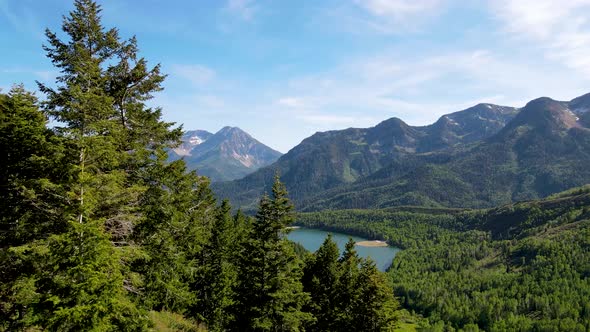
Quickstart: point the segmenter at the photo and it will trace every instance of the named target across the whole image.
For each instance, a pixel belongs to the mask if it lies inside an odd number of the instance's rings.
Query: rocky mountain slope
[[[274,162],[280,157],[281,153],[261,143],[239,128],[235,127],[225,127],[214,134],[201,130],[187,131],[182,139],[183,143],[178,147],[170,152],[171,159],[183,158],[187,164],[188,168],[196,170],[200,174],[210,177],[212,181],[225,181],[240,178]]]
[[[432,125],[419,127],[410,126],[396,118],[389,119],[372,128],[362,129],[353,128],[316,134],[306,139],[273,164],[237,181],[216,184],[214,188],[221,196],[231,198],[234,204],[246,207],[253,206],[256,197],[267,188],[273,174],[278,171],[300,209],[306,210],[385,207],[403,205],[445,206],[454,207],[486,207],[518,200],[537,198],[578,185],[590,182],[590,168],[586,167],[590,161],[589,94],[567,102],[555,101],[548,98],[540,98],[529,103],[522,109],[486,104],[480,104],[462,111],[443,116]]]

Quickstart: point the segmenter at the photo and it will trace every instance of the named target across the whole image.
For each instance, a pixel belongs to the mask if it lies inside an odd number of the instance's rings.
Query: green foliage
[[[402,306],[425,316],[429,322],[420,324],[427,330],[441,330],[449,329],[505,331],[510,330],[562,330],[583,331],[590,328],[590,319],[587,300],[590,296],[590,255],[590,196],[584,188],[570,190],[550,199],[515,204],[488,210],[464,211],[442,210],[424,214],[424,209],[380,210],[365,211],[359,210],[327,211],[301,214],[297,222],[303,225],[347,232],[356,232],[361,235],[386,239],[389,243],[407,248],[397,254],[388,273]]]
[[[236,283],[238,279],[235,252],[240,249],[240,239],[244,234],[236,232],[235,223],[230,213],[231,207],[228,201],[223,201],[221,205],[217,210],[210,239],[205,246],[201,255],[203,259],[201,273],[196,284],[198,301],[193,311],[202,315],[210,330],[214,331],[223,330],[233,322],[233,317],[229,309],[234,305]]]
[[[314,315],[315,320],[308,330],[317,331],[325,331],[334,330],[338,323],[337,314],[339,311],[337,307],[337,300],[340,274],[341,274],[341,267],[338,261],[340,255],[339,250],[336,244],[329,235],[319,249],[312,255],[308,259],[305,265],[303,279],[304,290],[311,295],[311,300],[306,309]]]
[[[65,212],[68,199],[63,188],[58,183],[70,182],[74,172],[68,164],[73,160],[67,149],[67,140],[57,136],[50,130],[46,128],[47,119],[39,109],[36,97],[20,85],[13,87],[7,95],[0,94],[0,148],[3,165],[0,169],[0,208],[3,212],[0,217],[0,241],[3,247],[20,245],[64,230],[65,224],[61,218]]]
[[[308,305],[308,310],[315,316],[315,321],[308,325],[307,330],[314,331],[391,331],[396,320],[394,313],[398,306],[393,294],[391,286],[384,274],[378,271],[372,261],[360,258],[354,249],[355,243],[352,239],[348,242],[341,258],[336,244],[329,235],[316,253],[308,258],[303,278],[304,290],[310,293],[311,301]]]
[[[14,140],[31,128],[31,136],[23,141],[42,143],[37,149],[50,148],[43,154],[36,150],[18,148],[24,155],[15,155],[15,167],[3,169],[12,178],[25,180],[19,173],[29,168],[44,173],[28,176],[29,187],[19,185],[18,190],[3,193],[3,197],[26,194],[27,200],[19,207],[7,207],[3,212],[24,221],[34,214],[27,212],[25,218],[21,215],[31,203],[35,203],[35,227],[23,224],[26,230],[10,225],[6,237],[19,244],[2,253],[3,263],[8,262],[9,279],[8,288],[21,294],[10,299],[8,325],[20,328],[35,326],[58,330],[143,330],[147,325],[145,311],[130,300],[128,293],[136,291],[134,283],[135,276],[129,268],[130,264],[141,252],[131,240],[134,227],[142,218],[142,198],[150,185],[140,180],[150,169],[159,167],[165,150],[179,135],[181,131],[170,131],[171,124],[160,121],[160,111],[146,108],[144,103],[158,87],[163,78],[158,68],[147,70],[144,59],[137,59],[135,38],[121,42],[116,29],[105,31],[100,22],[100,8],[93,0],[77,0],[73,11],[64,18],[62,28],[68,40],[62,41],[54,32],[46,31],[48,45],[43,48],[60,72],[55,90],[39,82],[39,88],[48,98],[43,104],[44,111],[59,123],[52,132],[44,128],[45,120],[42,115],[35,115],[34,99],[20,90],[14,104],[8,103],[9,113],[22,115],[38,121],[37,126],[21,121],[8,128],[5,137]],[[17,147],[24,146],[22,142],[15,142]],[[21,307],[12,307],[15,300]]]
[[[230,198],[234,204],[251,210],[257,195],[266,190],[274,171],[280,171],[299,211],[315,211],[345,209],[379,209],[397,206],[488,208],[512,202],[543,198],[560,191],[590,183],[590,168],[585,167],[590,161],[586,153],[590,148],[590,133],[585,114],[579,122],[573,118],[566,103],[541,98],[528,104],[521,110],[481,104],[471,109],[444,116],[433,125],[418,127],[412,127],[395,118],[384,121],[375,127],[364,129],[355,128],[314,134],[290,151],[274,164],[236,181],[214,184],[214,191],[222,197]]]
[[[143,288],[142,292],[137,292],[137,301],[151,309],[184,312],[196,303],[197,298],[192,285],[195,281],[195,276],[203,261],[200,257],[205,246],[213,225],[214,217],[210,211],[214,210],[215,202],[208,187],[208,180],[187,172],[183,161],[177,161],[170,164],[151,168],[144,179],[151,185],[142,197],[142,212],[144,217],[134,230],[133,239],[146,253],[133,262],[132,270],[142,276],[139,283],[135,288]]]
[[[208,330],[203,326],[198,324],[186,318],[181,315],[169,312],[161,312],[151,311],[149,314],[154,326],[150,331],[163,332],[205,332]]]
[[[304,324],[312,319],[311,315],[302,311],[302,307],[309,299],[309,295],[303,292],[301,281],[302,271],[302,263],[295,253],[292,247],[284,237],[285,232],[294,219],[293,207],[286,195],[285,188],[276,175],[272,191],[272,198],[265,196],[260,200],[259,210],[252,224],[243,247],[240,251],[240,256],[238,268],[239,278],[237,289],[237,301],[234,307],[234,312],[236,319],[233,329],[239,329],[249,331],[300,331]]]

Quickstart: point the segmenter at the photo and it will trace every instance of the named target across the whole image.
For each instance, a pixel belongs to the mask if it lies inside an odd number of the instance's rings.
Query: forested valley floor
[[[297,222],[302,225],[353,234],[386,241],[403,249],[395,258],[387,274],[394,286],[394,292],[403,307],[427,318],[421,325],[428,330],[447,330],[451,329],[499,331],[587,331],[590,327],[590,221],[590,187],[581,187],[559,194],[544,200],[518,203],[487,210],[428,209],[413,207],[379,210],[342,210],[300,214]]]

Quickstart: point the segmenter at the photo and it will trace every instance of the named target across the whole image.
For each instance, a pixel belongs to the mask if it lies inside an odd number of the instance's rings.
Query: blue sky
[[[541,95],[567,100],[590,91],[590,0],[474,0],[470,1],[448,0],[193,0],[102,0],[104,25],[118,27],[124,37],[137,36],[142,54],[152,64],[161,63],[168,76],[163,90],[152,103],[163,107],[165,120],[184,124],[185,129],[203,129],[215,132],[225,125],[238,126],[273,148],[285,152],[316,131],[371,126],[394,115],[413,125],[430,124],[443,114],[461,110],[480,102],[517,106]],[[42,51],[44,29],[60,30],[61,16],[73,8],[71,0],[0,0],[0,87],[5,91],[14,83],[22,82],[30,89],[35,89],[35,80],[52,83],[57,73]]]

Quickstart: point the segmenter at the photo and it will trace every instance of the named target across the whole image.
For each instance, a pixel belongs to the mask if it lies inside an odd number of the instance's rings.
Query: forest
[[[60,74],[55,82],[37,82],[42,99],[18,84],[6,93],[0,94],[0,143],[3,162],[0,171],[0,331],[258,331],[391,330],[395,323],[396,302],[388,278],[376,269],[372,261],[359,258],[351,242],[342,255],[329,238],[316,254],[305,252],[284,238],[296,215],[285,188],[276,175],[271,193],[260,198],[256,216],[233,213],[229,202],[216,200],[209,187],[209,179],[187,170],[183,160],[168,162],[167,151],[179,143],[182,128],[161,120],[162,110],[148,106],[148,102],[162,87],[165,76],[158,65],[152,67],[139,55],[137,38],[123,39],[116,28],[108,29],[102,26],[100,5],[90,0],[76,0],[74,10],[63,18],[62,32],[46,31],[47,41],[43,49]]]
[[[298,223],[307,226],[355,234],[382,240],[404,249],[398,253],[387,273],[402,307],[426,318],[420,324],[424,330],[441,331],[463,330],[468,331],[587,331],[590,327],[590,215],[590,190],[587,186],[570,190],[543,200],[518,203],[487,210],[463,210],[408,208],[377,210],[349,210],[303,213],[298,216]]]
[[[167,153],[181,143],[182,126],[162,120],[163,109],[152,105],[166,78],[159,64],[151,65],[140,55],[138,39],[121,37],[118,29],[103,27],[101,6],[93,0],[74,0],[74,10],[64,16],[61,31],[46,30],[43,50],[59,74],[54,82],[38,82],[35,93],[16,81],[10,91],[0,91],[0,244],[0,331],[465,331],[590,331],[590,186],[579,187],[541,199],[518,202],[485,209],[404,206],[380,209],[356,209],[297,212],[279,173],[266,168],[270,190],[245,212],[214,195],[209,178],[190,170],[182,159],[171,161]],[[351,239],[342,253],[330,235],[313,254],[285,237],[294,225],[378,239],[401,249],[386,273],[378,271],[373,260],[360,258]],[[470,196],[448,195],[461,190],[430,181],[443,190],[445,199],[468,200]],[[415,177],[416,188],[432,179],[426,176]],[[318,200],[316,206],[335,207]],[[360,194],[357,201],[373,197]]]

